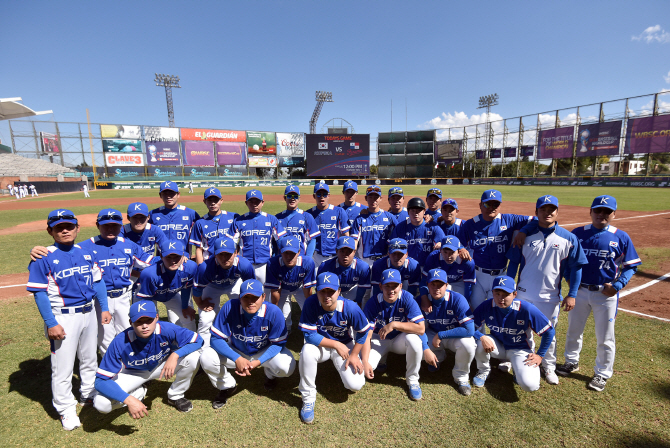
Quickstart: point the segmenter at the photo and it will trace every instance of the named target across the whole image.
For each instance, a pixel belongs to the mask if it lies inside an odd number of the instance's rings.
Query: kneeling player
[[[415,401],[422,399],[422,392],[419,383],[419,376],[420,364],[423,357],[422,342],[420,336],[425,333],[424,318],[419,307],[411,294],[402,289],[402,279],[399,271],[395,269],[387,269],[382,274],[381,284],[382,292],[371,298],[365,305],[364,313],[369,322],[374,324],[374,328],[361,354],[366,377],[370,379],[374,378],[374,369],[385,370],[386,366],[378,363],[390,352],[406,355],[406,381],[408,385],[410,398]]]
[[[183,396],[189,388],[198,369],[200,352],[198,351],[204,341],[194,332],[167,322],[159,322],[155,304],[150,301],[140,301],[131,305],[129,314],[132,327],[125,330],[117,335],[110,344],[97,371],[95,385],[98,394],[94,400],[94,407],[103,414],[126,405],[132,418],[138,419],[148,415],[147,407],[141,401],[147,392],[143,384],[150,380],[175,377],[174,381],[168,390],[168,403],[184,413],[192,410],[192,403]]]
[[[525,391],[531,392],[540,389],[540,365],[555,335],[555,331],[550,322],[532,303],[516,299],[516,285],[513,279],[507,276],[497,276],[493,282],[493,298],[482,303],[474,312],[475,325],[486,325],[491,331],[491,335],[484,335],[478,329],[474,337],[478,341],[475,355],[478,371],[472,383],[478,387],[483,387],[490,372],[490,357],[510,361],[514,371],[516,383]],[[537,353],[533,353],[534,342],[529,329],[542,336],[541,343]]]
[[[340,286],[338,277],[330,272],[320,273],[317,279],[317,293],[306,300],[300,319],[300,327],[305,336],[305,343],[301,351],[299,368],[300,372],[300,383],[299,387],[303,400],[303,407],[300,413],[301,420],[306,423],[312,423],[314,419],[314,406],[316,398],[316,388],[315,381],[317,370],[317,365],[330,359],[337,370],[346,389],[354,392],[360,390],[365,382],[363,367],[359,354],[365,343],[371,326],[359,306],[354,302],[340,297]],[[356,333],[355,345],[350,334],[350,329]]]
[[[221,390],[211,405],[215,410],[226,404],[227,400],[236,391],[236,381],[227,369],[234,369],[239,376],[251,376],[252,370],[262,365],[266,376],[264,387],[269,391],[276,387],[277,378],[291,376],[295,368],[295,361],[290,351],[285,347],[287,335],[283,313],[277,306],[264,301],[263,285],[257,280],[253,279],[244,282],[241,286],[240,298],[230,300],[223,305],[211,328],[211,345],[202,352],[201,363],[213,386]]]

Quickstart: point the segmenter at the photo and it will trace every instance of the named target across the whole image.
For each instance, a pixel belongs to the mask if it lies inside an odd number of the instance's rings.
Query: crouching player
[[[436,359],[426,359],[429,371],[435,371],[446,357],[445,348],[455,353],[455,363],[452,372],[454,380],[458,386],[458,392],[466,396],[471,395],[471,388],[469,382],[469,374],[470,366],[474,358],[477,345],[473,337],[474,333],[474,324],[468,303],[464,296],[456,292],[447,290],[447,273],[439,268],[428,271],[427,287],[432,307],[431,313],[424,313],[424,318],[427,323],[426,336],[428,344]],[[427,353],[427,358],[433,358]],[[437,367],[433,364],[437,360]]]
[[[374,378],[374,370],[385,371],[387,365],[378,363],[390,352],[406,355],[406,381],[408,385],[410,399],[416,401],[422,399],[422,393],[419,383],[419,376],[420,364],[423,357],[422,341],[420,337],[425,331],[423,315],[412,294],[402,289],[402,279],[399,271],[395,269],[387,269],[382,274],[381,284],[382,292],[369,299],[364,308],[364,313],[368,321],[374,326],[362,351],[361,356],[366,377],[370,379]]]
[[[225,405],[229,397],[233,395],[236,389],[236,381],[227,369],[235,369],[236,374],[249,377],[254,369],[262,365],[266,376],[265,389],[270,391],[276,388],[278,377],[289,377],[295,371],[295,361],[290,351],[285,347],[287,335],[283,313],[277,306],[264,301],[263,285],[258,280],[252,279],[241,284],[240,299],[231,299],[224,304],[211,327],[211,346],[203,351],[201,359],[202,368],[207,373],[212,385],[220,391],[212,404],[213,409],[218,409]]]
[[[490,372],[490,357],[510,361],[515,374],[514,381],[525,391],[531,392],[540,389],[540,365],[555,335],[555,331],[550,322],[532,303],[517,299],[516,284],[512,278],[507,276],[497,276],[493,282],[493,298],[482,303],[474,312],[475,325],[480,326],[486,324],[492,334],[486,335],[477,330],[474,337],[478,341],[475,355],[478,371],[472,383],[478,387],[483,387]],[[534,353],[534,342],[530,330],[542,336],[539,349]]]
[[[316,398],[316,388],[315,381],[317,370],[317,365],[330,359],[338,372],[346,389],[355,392],[361,389],[365,382],[363,367],[359,355],[366,341],[371,326],[359,306],[354,302],[340,297],[340,283],[336,274],[329,272],[323,272],[317,278],[317,292],[305,301],[299,324],[305,338],[305,342],[300,355],[300,382],[299,389],[302,395],[303,406],[299,416],[304,423],[312,423],[314,419],[314,406]],[[350,333],[353,329],[356,334],[355,345]]]
[[[95,385],[98,394],[94,400],[94,406],[100,413],[108,413],[125,405],[133,418],[138,419],[148,415],[147,407],[141,401],[147,393],[143,384],[150,380],[175,377],[174,381],[168,390],[168,403],[181,412],[189,412],[193,407],[191,402],[184,397],[198,369],[200,352],[198,351],[204,341],[194,332],[168,322],[159,322],[155,303],[150,301],[140,301],[131,305],[129,312],[131,327],[118,334],[111,342],[97,371]]]

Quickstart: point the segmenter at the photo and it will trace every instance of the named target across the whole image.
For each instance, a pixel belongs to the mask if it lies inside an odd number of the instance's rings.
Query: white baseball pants
[[[164,302],[160,302],[166,307],[169,321],[174,324],[192,331],[196,333],[197,327],[195,319],[191,320],[183,317],[182,310],[181,292],[177,292],[172,295],[170,299]],[[189,299],[189,305],[192,306],[192,301]]]
[[[109,311],[112,316],[111,324],[107,325],[98,324],[98,348],[104,356],[109,345],[115,336],[127,328],[131,326],[129,318],[129,310],[131,303],[132,295],[132,291],[129,286],[126,292],[120,296],[115,298],[108,297],[108,305]],[[95,302],[96,314],[100,323],[101,309],[97,300]]]
[[[294,291],[290,291],[280,290],[280,298],[277,305],[282,311],[285,319],[286,328],[290,331],[292,326],[291,311],[291,297],[295,298],[295,300],[298,304],[301,310],[303,307],[306,300],[302,291],[302,288],[298,288],[300,289]],[[267,292],[265,302],[271,302],[270,292]]]
[[[449,283],[447,288],[462,295],[464,295],[465,288],[465,284],[464,281],[457,281],[459,282]]]
[[[490,335],[486,335],[492,338],[497,348],[490,353],[486,353],[480,341],[477,341],[477,346],[475,354],[478,370],[481,372],[489,374],[491,369],[490,362],[491,357],[511,362],[517,383],[524,391],[531,392],[538,390],[540,386],[540,369],[536,366],[532,367],[524,364],[527,357],[533,351],[530,349],[516,349],[506,350],[501,341]]]
[[[493,275],[487,274],[477,269],[475,270],[476,282],[473,286],[470,301],[470,307],[473,312],[479,305],[485,301],[493,298],[492,292],[493,280],[499,275],[505,275],[505,271],[497,275]]]
[[[210,329],[221,307],[221,295],[226,294],[229,299],[234,299],[239,297],[240,287],[242,283],[240,278],[231,286],[227,286],[223,287],[213,283],[208,284],[204,289],[202,296],[203,300],[207,299],[214,305],[213,310],[209,311],[198,310],[199,316],[197,330],[198,334],[203,338],[204,342],[203,349],[209,347],[211,338]]]
[[[324,256],[319,253],[315,251],[312,256],[313,259],[315,263],[317,270],[316,274],[318,274],[318,269],[323,262],[330,259],[335,257],[335,255],[325,256]]]
[[[530,294],[518,291],[517,295],[517,299],[525,300],[536,306],[547,318],[555,329],[557,324],[560,307],[560,302],[550,302],[538,300]],[[542,362],[542,367],[546,370],[555,371],[556,367],[556,336],[554,336],[550,346],[545,355]],[[534,349],[534,343],[531,349]]]
[[[255,276],[256,279],[261,282],[261,284],[265,285],[266,277],[266,268],[267,264],[252,264],[253,268],[254,268]]]
[[[330,360],[339,374],[345,388],[355,392],[361,389],[365,383],[365,377],[363,373],[355,373],[351,367],[345,369],[344,366],[346,360],[342,359],[335,349],[320,347],[307,343],[305,343],[301,351],[299,367],[300,377],[299,389],[304,403],[312,403],[316,401],[316,387],[315,382],[318,364]],[[350,351],[354,348],[354,342],[352,341],[346,344]]]
[[[386,357],[389,352],[406,355],[406,382],[408,385],[419,384],[419,376],[420,364],[423,358],[423,352],[421,340],[419,336],[415,334],[401,333],[393,339],[387,339],[381,340],[377,334],[373,334],[371,341],[371,349],[368,361],[374,370],[381,359]]]
[[[469,378],[470,366],[475,356],[476,347],[476,343],[473,337],[461,338],[450,338],[441,340],[440,347],[436,348],[432,343],[433,339],[436,334],[433,330],[427,328],[426,333],[428,340],[429,349],[436,355],[438,362],[442,363],[446,357],[446,349],[455,353],[455,363],[452,372],[453,377],[456,383],[469,382]]]

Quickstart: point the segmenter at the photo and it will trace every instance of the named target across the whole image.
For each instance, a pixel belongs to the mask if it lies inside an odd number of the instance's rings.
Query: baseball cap
[[[441,243],[441,249],[447,248],[453,251],[457,251],[461,246],[460,241],[456,236],[450,235],[445,237],[444,237]]]
[[[338,290],[340,288],[340,284],[338,276],[332,273],[328,272],[324,272],[317,276],[317,285],[316,290],[320,291],[323,289],[329,288],[334,290]]]
[[[258,199],[262,201],[263,200],[263,196],[261,191],[256,189],[251,189],[253,190],[249,190],[246,194],[246,201],[247,201],[252,198],[254,198]]]
[[[263,286],[260,281],[254,279],[250,279],[243,282],[240,288],[240,298],[246,295],[251,295],[256,297],[260,297],[263,293]]]
[[[328,192],[330,192],[329,187],[325,182],[322,181],[314,185],[314,193],[318,192],[320,190],[324,190]]]
[[[289,185],[285,188],[284,195],[286,195],[289,193],[294,193],[300,196],[300,190],[297,186],[293,185]]]
[[[407,254],[408,246],[408,245],[407,241],[401,238],[393,238],[395,239],[390,240],[388,247],[389,253],[402,252],[400,253]]]
[[[140,214],[145,216],[149,216],[149,212],[148,207],[146,204],[139,202],[134,202],[136,203],[132,203],[128,206],[127,213],[128,216],[131,217],[135,215]]]
[[[282,253],[289,251],[295,253],[300,253],[300,242],[298,238],[294,236],[286,236],[279,241],[280,251]]]
[[[402,278],[399,271],[395,269],[388,269],[383,271],[381,284],[392,283],[390,282],[397,283],[402,283]]]
[[[493,283],[492,290],[499,289],[511,293],[516,290],[516,285],[514,279],[508,276],[499,276],[494,279]]]
[[[380,196],[382,195],[382,192],[380,187],[376,185],[371,185],[373,186],[368,186],[366,190],[366,196],[373,194]]]
[[[558,209],[559,204],[558,200],[556,197],[549,195],[545,195],[537,199],[536,205],[536,209],[538,209],[544,205],[553,205],[557,207]]]
[[[184,246],[182,242],[178,240],[174,239],[168,239],[163,242],[159,247],[161,256],[166,256],[171,254],[184,255]]]
[[[355,249],[355,240],[353,237],[347,236],[343,236],[339,238],[338,237],[336,249],[346,248]]]
[[[160,186],[159,193],[164,192],[162,191],[168,190],[176,192],[179,192],[179,188],[176,182],[170,181],[165,181],[160,184]]]
[[[400,195],[398,196],[404,197],[404,193],[402,188],[400,187],[391,187],[388,192],[388,196],[389,198],[395,195]]]
[[[96,220],[97,224],[117,224],[121,225],[123,223],[123,219],[122,215],[120,211],[114,209],[108,208],[109,209],[104,209],[100,211],[98,215]]]
[[[453,198],[448,198],[443,201],[441,205],[441,208],[445,208],[447,206],[451,206],[455,209],[458,210],[459,208],[456,200],[452,199]]]
[[[220,200],[222,197],[222,195],[219,189],[211,187],[212,188],[207,188],[204,193],[204,199],[207,199],[208,197],[215,196],[219,198]]]
[[[432,188],[428,190],[426,198],[432,195],[434,195],[441,199],[442,199],[442,193],[441,189],[437,188]]]
[[[617,208],[617,202],[615,198],[611,196],[607,195],[603,195],[596,197],[593,201],[591,208],[607,208],[616,212]]]
[[[491,189],[492,190],[487,190],[482,194],[481,198],[481,202],[495,201],[502,202],[502,195],[499,191]]]
[[[222,236],[214,239],[215,255],[223,252],[230,253],[235,253],[235,244],[232,238],[226,236]]]
[[[345,182],[343,186],[343,192],[345,192],[350,189],[355,191],[358,192],[358,186],[356,182],[352,180],[348,180],[350,181]]]
[[[447,279],[447,275],[445,271],[441,269],[433,269],[428,272],[428,278],[426,282],[427,283],[429,283],[433,281],[440,281],[444,283],[448,283]]]
[[[143,317],[149,317],[153,319],[157,317],[157,311],[154,301],[142,300],[131,305],[129,311],[129,316],[132,322],[136,322],[138,320]]]
[[[65,222],[74,224],[78,224],[76,217],[72,211],[65,209],[58,209],[51,211],[48,215],[47,222],[48,226],[52,228],[61,223]]]

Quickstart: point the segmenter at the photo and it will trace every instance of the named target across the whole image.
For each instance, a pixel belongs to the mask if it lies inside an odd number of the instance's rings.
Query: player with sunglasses
[[[205,190],[203,201],[209,212],[194,223],[189,242],[196,247],[195,257],[198,264],[214,256],[215,248],[215,240],[222,236],[234,237],[235,233],[233,229],[234,221],[240,216],[237,213],[221,210],[221,206],[223,202],[222,194],[219,189],[211,187]]]
[[[436,222],[441,215],[440,208],[441,210],[442,194],[441,189],[437,188],[432,188],[428,190],[426,198],[427,208],[426,207],[425,217],[426,221],[432,221]]]
[[[190,235],[195,222],[199,220],[200,216],[197,212],[178,203],[180,197],[179,188],[176,182],[170,181],[162,182],[159,189],[159,195],[162,200],[164,205],[151,211],[149,218],[149,222],[161,228],[165,234],[170,239],[176,239],[182,242],[187,249],[187,254],[191,253]]]
[[[388,241],[395,225],[395,218],[390,212],[380,209],[382,192],[379,186],[374,185],[367,188],[365,197],[368,205],[368,209],[361,212],[352,225],[351,234],[357,241],[359,259],[360,258],[370,265],[388,253]]]
[[[316,201],[316,206],[307,211],[314,219],[319,228],[320,234],[317,238],[316,247],[315,251],[312,257],[316,266],[320,266],[323,261],[335,257],[337,241],[340,236],[348,236],[350,229],[347,213],[341,208],[330,204],[330,193],[329,186],[322,181],[314,185],[314,192],[313,196]]]
[[[312,215],[298,208],[300,201],[300,189],[294,185],[289,185],[285,188],[284,199],[286,203],[286,210],[275,215],[286,231],[286,236],[294,236],[300,240],[300,255],[313,256],[316,245],[317,238],[320,234],[319,228]]]
[[[402,187],[391,187],[388,192],[389,212],[394,216],[396,220],[396,224],[403,221],[409,217],[408,211],[406,207],[404,207],[404,193]]]

